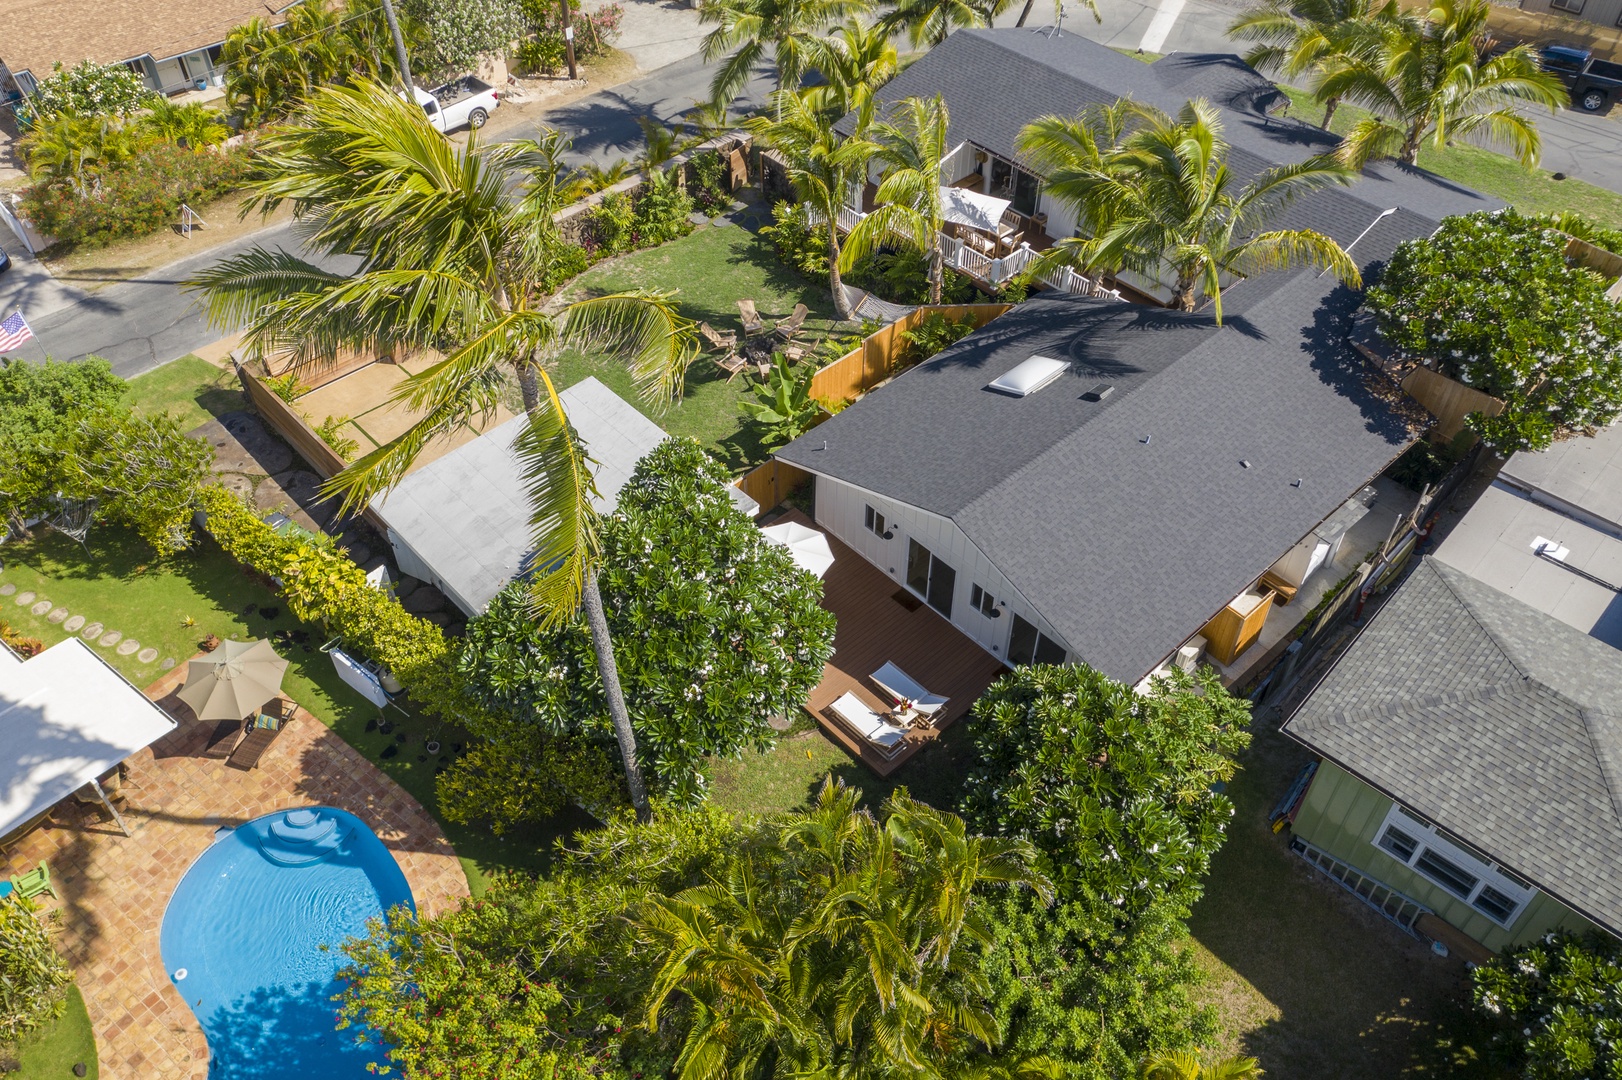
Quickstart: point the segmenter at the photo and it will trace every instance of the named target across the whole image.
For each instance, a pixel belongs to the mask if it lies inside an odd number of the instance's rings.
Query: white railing
[[[1038,261],[1038,254],[1025,242],[1006,255],[994,258],[965,243],[962,239],[941,233],[941,242],[945,265],[974,277],[992,286],[997,286],[1017,276]],[[1069,294],[1120,302],[1122,298],[1119,291],[1105,288],[1100,282],[1063,265],[1036,271],[1035,279],[1049,288]],[[867,215],[848,205],[840,208],[837,222],[840,229],[846,232],[853,230]]]

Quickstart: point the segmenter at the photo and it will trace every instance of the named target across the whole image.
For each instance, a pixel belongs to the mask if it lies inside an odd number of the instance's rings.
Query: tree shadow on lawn
[[[1478,1051],[1480,1031],[1468,1018],[1468,982],[1461,961],[1438,957],[1288,853],[1288,834],[1273,835],[1268,814],[1309,756],[1277,730],[1279,718],[1275,710],[1262,710],[1253,724],[1253,744],[1241,758],[1241,772],[1228,789],[1236,807],[1227,842],[1214,860],[1206,891],[1189,921],[1194,938],[1249,986],[1238,986],[1218,971],[1197,996],[1217,1002],[1232,1049],[1258,1057],[1267,1075],[1280,1077],[1499,1076]],[[1257,997],[1278,1014],[1257,1025],[1240,1014],[1257,1012]]]
[[[942,732],[938,738],[888,777],[881,777],[841,748],[846,758],[825,774],[863,792],[863,805],[876,811],[898,789],[905,788],[912,797],[938,809],[958,813],[958,799],[973,762],[973,749],[968,730],[971,719],[964,717]],[[818,777],[807,786],[807,805],[814,803],[823,783],[823,777]]]

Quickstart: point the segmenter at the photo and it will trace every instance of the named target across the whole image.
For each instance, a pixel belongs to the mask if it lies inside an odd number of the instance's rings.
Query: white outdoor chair
[[[830,705],[831,710],[867,740],[886,750],[892,750],[898,747],[906,735],[906,729],[889,723],[885,718],[871,709],[852,693],[847,692]]]
[[[924,715],[932,715],[937,712],[948,702],[949,698],[931,693],[892,662],[886,662],[880,669],[870,675],[870,679],[896,701],[904,699],[912,701],[916,710]]]

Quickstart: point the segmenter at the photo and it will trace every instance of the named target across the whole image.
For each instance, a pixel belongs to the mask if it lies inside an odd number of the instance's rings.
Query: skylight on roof
[[[1069,362],[1038,355],[1033,355],[988,384],[988,388],[1018,397],[1023,397],[1035,393],[1053,382],[1070,366]]]

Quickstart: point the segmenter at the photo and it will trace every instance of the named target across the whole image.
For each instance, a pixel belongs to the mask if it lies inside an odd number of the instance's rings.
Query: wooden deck
[[[805,706],[825,731],[881,777],[891,774],[968,711],[987,686],[1006,670],[1002,663],[837,538],[828,536],[836,561],[824,577],[823,606],[836,614],[835,653],[825,667],[822,681],[811,693]],[[893,704],[868,676],[890,660],[931,692],[949,697],[932,727],[915,732],[891,756],[850,728],[827,707],[849,691],[877,712],[887,712]],[[776,520],[818,527],[797,509]]]

